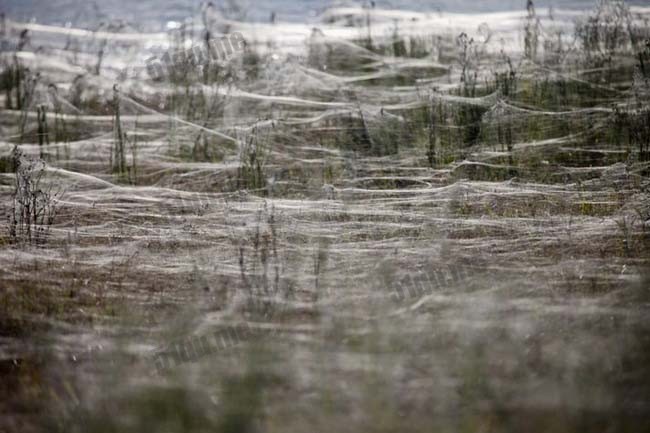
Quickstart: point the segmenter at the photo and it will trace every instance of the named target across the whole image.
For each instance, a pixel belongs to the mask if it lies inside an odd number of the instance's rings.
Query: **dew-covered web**
[[[198,16],[178,34],[142,33],[129,26],[102,27],[96,31],[7,21],[7,39],[17,42],[22,29],[29,29],[29,42],[21,52],[2,52],[2,65],[23,64],[30,95],[27,107],[2,110],[2,161],[9,161],[18,144],[25,162],[43,152],[47,179],[61,189],[58,214],[45,244],[17,247],[2,239],[0,280],[10,305],[21,305],[22,321],[43,332],[43,343],[3,336],[0,346],[2,360],[49,355],[62,376],[74,375],[91,409],[117,370],[122,377],[111,398],[124,398],[136,386],[184,387],[209,396],[216,378],[244,370],[248,343],[174,367],[172,375],[156,376],[153,358],[179,342],[243,323],[263,332],[257,342],[276,357],[260,358],[269,371],[291,379],[291,390],[317,408],[326,393],[335,393],[346,408],[331,416],[341,422],[349,416],[364,425],[363,397],[352,384],[382,383],[387,394],[375,397],[417,417],[431,408],[445,418],[466,403],[478,408],[566,410],[618,414],[622,389],[630,384],[616,375],[628,364],[633,377],[644,383],[647,340],[648,164],[625,127],[647,109],[648,77],[638,71],[635,47],[625,41],[608,52],[589,53],[575,35],[576,22],[586,14],[567,10],[537,10],[534,20],[525,11],[480,15],[407,12],[353,7],[328,9],[320,25],[245,23]],[[241,31],[248,46],[223,65],[184,69],[179,75],[153,81],[142,68],[156,49],[201,44],[205,20],[214,36]],[[1,178],[2,211],[10,212],[15,181],[10,169]],[[119,108],[126,168],[116,173],[116,104]],[[37,106],[47,108],[50,144],[39,146]],[[647,35],[648,8],[631,7],[629,22]],[[529,24],[537,28],[539,52],[529,57],[523,33]],[[270,413],[284,413],[293,402],[277,399],[267,403]],[[46,297],[30,300],[22,287],[49,291]],[[640,384],[633,403],[648,411]],[[363,26],[370,13],[372,28]],[[94,73],[102,49],[99,74]]]

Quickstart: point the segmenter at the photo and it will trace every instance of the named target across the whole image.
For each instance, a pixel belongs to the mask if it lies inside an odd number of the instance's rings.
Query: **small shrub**
[[[536,60],[539,41],[540,21],[536,14],[534,4],[532,0],[527,0],[527,10],[528,14],[524,30],[524,54],[526,58],[532,61]]]
[[[613,57],[622,51],[626,51],[637,44],[637,31],[632,24],[632,18],[628,7],[624,1],[606,0],[600,0],[593,14],[577,23],[575,33],[576,37],[584,49],[588,62],[597,65],[602,65],[606,63],[611,63]]]
[[[58,209],[58,201],[63,192],[53,192],[53,185],[44,185],[43,178],[45,171],[45,163],[41,160],[31,160],[23,156],[20,150],[16,147],[14,154],[15,189],[12,198],[12,206],[9,218],[9,236],[10,242],[18,244],[40,244],[44,243],[49,232],[49,228],[54,222]]]
[[[459,91],[459,95],[467,98],[472,98],[477,97],[478,69],[478,48],[473,39],[468,37],[466,33],[461,33],[457,39],[457,45],[459,49],[459,61],[461,68],[461,86]],[[480,136],[481,130],[481,119],[486,110],[485,108],[479,105],[470,103],[464,103],[459,105],[456,111],[455,123],[463,128],[462,144],[466,146],[476,144]]]
[[[265,167],[269,151],[268,146],[268,136],[262,138],[256,125],[248,134],[247,132],[240,141],[239,165],[237,179],[237,185],[238,189],[247,189],[266,192],[266,186]]]
[[[116,86],[114,86],[113,91],[114,96],[113,100],[114,120],[114,139],[110,154],[110,164],[112,172],[122,177],[126,175],[127,171],[126,156],[125,144],[126,138],[126,134],[123,130],[120,115],[120,97],[119,92]]]

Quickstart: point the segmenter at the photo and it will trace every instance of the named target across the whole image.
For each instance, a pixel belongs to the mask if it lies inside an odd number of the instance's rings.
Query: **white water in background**
[[[181,21],[197,14],[204,0],[144,0],[135,2],[127,0],[106,0],[99,2],[83,0],[59,0],[55,1],[33,0],[1,0],[0,10],[15,20],[24,22],[32,20],[39,23],[61,25],[70,22],[73,27],[91,27],[106,19],[122,20],[137,29],[152,31],[163,29],[167,21]],[[327,9],[334,6],[359,6],[363,2],[347,2],[327,0],[277,0],[265,1],[243,0],[220,0],[212,2],[222,9],[228,9],[229,19],[268,22],[273,12],[278,22],[317,22],[320,15]],[[426,12],[484,13],[489,12],[521,10],[525,9],[526,0],[376,0],[375,4],[377,9],[393,9]],[[583,9],[590,8],[595,4],[595,0],[535,0],[535,6],[539,8]],[[633,0],[627,2],[632,5],[649,5],[648,0]],[[232,3],[233,7],[223,6]]]

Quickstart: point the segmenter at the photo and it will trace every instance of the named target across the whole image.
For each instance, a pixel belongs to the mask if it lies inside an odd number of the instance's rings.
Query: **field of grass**
[[[0,31],[6,50],[0,53],[0,295],[0,432],[421,432],[650,432],[650,9],[604,0],[585,13],[528,9],[522,12],[452,16],[352,8],[327,10],[322,27],[218,21],[208,8],[168,34],[142,32],[124,23],[107,23],[89,30],[3,20]],[[211,36],[242,31],[247,47],[227,62],[202,65],[178,64],[171,75],[154,81],[140,68],[158,44],[172,50],[204,43]]]

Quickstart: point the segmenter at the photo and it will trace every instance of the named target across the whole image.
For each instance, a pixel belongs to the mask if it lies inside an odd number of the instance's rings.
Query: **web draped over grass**
[[[306,422],[320,430],[370,431],[380,423],[390,430],[409,420],[413,430],[474,431],[480,426],[533,430],[596,431],[602,423],[633,432],[648,412],[648,189],[648,72],[643,71],[648,8],[631,8],[634,39],[610,39],[587,19],[575,29],[576,12],[567,11],[449,16],[376,10],[369,31],[365,26],[368,9],[332,9],[321,27],[235,23],[212,32],[242,31],[250,45],[228,64],[193,68],[183,65],[162,81],[119,75],[127,66],[141,66],[152,45],[168,43],[172,48],[201,43],[201,25],[173,35],[79,30],[9,22],[12,38],[28,27],[31,40],[22,52],[2,53],[4,83],[13,83],[16,64],[22,68],[24,106],[4,110],[0,116],[2,169],[0,180],[1,209],[8,212],[14,187],[10,156],[15,146],[34,159],[42,153],[48,180],[65,191],[45,245],[15,246],[7,236],[1,239],[0,359],[22,384],[16,402],[39,396],[29,409],[38,423],[63,431],[195,431],[302,430]],[[268,333],[155,375],[154,355],[175,350],[173,344],[243,323]],[[50,144],[40,146],[36,106],[46,106]],[[521,37],[523,31],[540,31],[534,56]],[[607,9],[609,30],[622,11]],[[125,161],[117,171],[112,163],[117,148]],[[20,411],[14,410],[9,426],[21,425]]]

